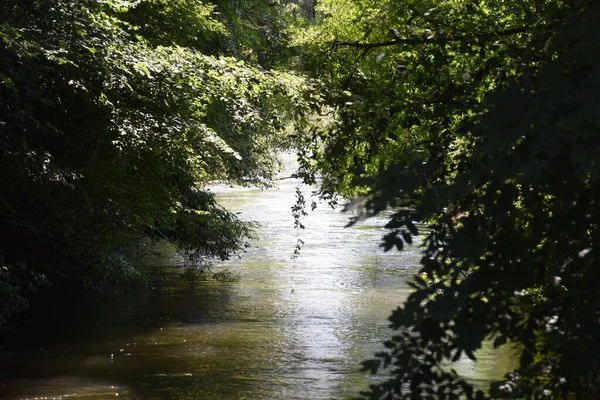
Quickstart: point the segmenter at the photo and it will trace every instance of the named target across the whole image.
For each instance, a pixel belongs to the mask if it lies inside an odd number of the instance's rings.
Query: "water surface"
[[[401,252],[384,253],[379,246],[384,220],[375,218],[346,229],[348,215],[321,203],[303,220],[306,229],[295,231],[290,207],[294,204],[297,180],[285,178],[276,189],[262,190],[221,185],[211,188],[225,207],[239,213],[240,219],[258,221],[257,237],[246,254],[218,265],[240,275],[240,281],[231,283],[204,282],[192,288],[173,275],[167,273],[150,287],[111,293],[90,294],[75,302],[67,298],[42,307],[44,316],[24,326],[0,347],[0,398],[42,398],[101,399],[113,397],[136,399],[335,399],[351,398],[375,379],[359,371],[361,362],[382,348],[381,343],[390,337],[387,316],[409,294],[406,279],[418,269],[418,248],[413,247]],[[457,367],[476,381],[486,383],[490,378],[501,378],[511,357],[500,359],[484,350],[482,362],[475,365],[466,360]],[[291,257],[298,238],[306,242],[296,260]],[[180,261],[173,255],[160,263],[167,265]],[[301,187],[308,197],[312,189]]]

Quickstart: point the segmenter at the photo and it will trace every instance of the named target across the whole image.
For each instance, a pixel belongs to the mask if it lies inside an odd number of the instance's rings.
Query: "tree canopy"
[[[598,119],[599,41],[594,32],[600,21],[600,9],[594,1],[396,1],[326,0],[318,4],[315,23],[296,33],[296,45],[303,49],[305,68],[326,82],[333,121],[315,128],[305,141],[304,165],[325,174],[321,195],[330,198],[337,192],[350,197],[363,193],[368,197],[365,213],[352,221],[389,209],[393,211],[382,247],[402,250],[417,235],[423,235],[421,267],[412,284],[414,293],[389,317],[395,332],[376,359],[365,362],[366,370],[388,369],[392,377],[363,394],[372,399],[517,398],[595,398],[599,396],[600,329],[596,249],[598,238],[598,152],[600,144]],[[474,359],[476,350],[489,339],[496,348],[518,342],[521,354],[519,367],[484,394],[452,369],[452,363],[465,356]]]
[[[124,256],[124,250],[143,242],[166,239],[194,261],[206,257],[225,257],[244,248],[249,226],[218,205],[212,193],[201,188],[210,180],[226,180],[268,187],[277,167],[276,150],[288,144],[284,128],[295,118],[302,118],[310,93],[304,78],[262,67],[257,61],[273,66],[277,61],[269,49],[284,45],[283,36],[278,36],[278,9],[264,1],[208,3],[184,0],[104,1],[27,1],[4,1],[0,6],[0,207],[1,303],[0,320],[26,305],[25,293],[46,281],[69,282],[75,286],[100,287],[139,278],[140,273]]]

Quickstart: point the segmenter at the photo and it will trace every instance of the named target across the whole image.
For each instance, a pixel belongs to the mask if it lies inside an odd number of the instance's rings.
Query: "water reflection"
[[[154,287],[115,293],[89,295],[76,303],[69,299],[51,304],[40,312],[48,318],[39,318],[5,340],[0,351],[0,398],[48,398],[103,399],[109,397],[155,399],[324,399],[353,397],[375,379],[358,371],[360,362],[381,349],[381,342],[390,337],[387,316],[409,294],[405,279],[417,270],[418,255],[416,247],[402,253],[383,253],[379,246],[382,221],[375,219],[346,229],[347,216],[322,204],[305,218],[305,229],[295,233],[290,208],[294,202],[295,180],[284,180],[278,189],[263,191],[247,188],[213,187],[220,201],[244,219],[258,221],[261,225],[254,244],[245,255],[221,264],[241,275],[240,282],[225,284],[210,282],[191,288],[172,275],[168,275]],[[305,245],[296,261],[290,259],[298,237],[305,241]],[[464,371],[481,370],[463,362]]]
[[[240,271],[244,282],[249,282],[258,275],[267,275],[272,283],[279,282],[273,295],[277,314],[281,319],[278,328],[278,340],[283,343],[283,361],[280,366],[279,379],[292,389],[287,397],[324,399],[356,396],[360,388],[365,388],[370,378],[357,372],[360,362],[378,349],[383,338],[389,333],[386,319],[390,310],[401,301],[406,291],[404,281],[407,273],[414,271],[415,254],[411,259],[412,264],[400,269],[394,267],[392,259],[382,253],[378,246],[381,235],[376,219],[350,229],[346,228],[347,216],[322,204],[309,214],[304,221],[306,229],[295,232],[289,228],[293,226],[290,208],[294,201],[295,180],[282,182],[279,191],[260,192],[249,189],[243,190],[222,187],[217,189],[221,201],[238,210],[243,218],[260,221],[265,233],[259,240],[259,245],[251,249],[247,258],[261,261],[263,271],[249,269],[247,264]],[[296,233],[305,243],[300,256],[294,261],[290,258],[297,239]],[[229,268],[236,268],[236,261],[228,263]]]

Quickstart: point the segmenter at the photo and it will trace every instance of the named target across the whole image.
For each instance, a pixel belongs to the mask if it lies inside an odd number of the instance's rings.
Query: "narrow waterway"
[[[103,399],[113,397],[137,399],[348,399],[367,388],[374,378],[360,372],[360,362],[382,348],[381,343],[391,335],[386,317],[408,294],[407,280],[418,268],[418,247],[410,248],[401,253],[384,253],[379,246],[384,221],[375,218],[345,229],[349,216],[320,203],[304,220],[305,229],[295,232],[290,208],[295,202],[296,180],[284,179],[277,189],[264,190],[216,185],[213,189],[224,206],[240,215],[241,219],[258,221],[257,238],[245,255],[217,265],[240,275],[240,280],[232,283],[204,282],[192,288],[173,275],[167,275],[148,288],[90,295],[77,302],[67,300],[46,305],[44,317],[24,326],[21,332],[0,345],[0,399],[39,398]],[[461,362],[458,368],[477,383],[500,378],[513,361],[510,356],[498,357],[483,348],[479,363]],[[306,243],[295,261],[291,257],[298,237]],[[180,262],[173,255],[162,262],[166,265]],[[301,187],[308,197],[311,188]]]

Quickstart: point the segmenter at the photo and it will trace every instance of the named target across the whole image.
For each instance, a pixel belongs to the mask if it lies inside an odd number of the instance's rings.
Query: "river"
[[[405,281],[418,269],[418,247],[413,246],[400,253],[393,251],[385,254],[379,246],[384,220],[375,217],[347,229],[348,215],[321,203],[303,219],[305,229],[294,231],[290,207],[294,204],[297,182],[293,179],[282,179],[277,189],[264,190],[220,185],[212,188],[221,203],[244,219],[258,222],[257,237],[244,255],[216,265],[239,275],[240,280],[230,283],[204,282],[191,287],[173,274],[166,273],[151,286],[130,290],[89,294],[77,301],[66,298],[41,307],[37,318],[6,337],[0,345],[0,399],[103,399],[115,397],[130,399],[342,399],[354,397],[377,378],[360,372],[360,362],[382,349],[382,342],[391,336],[387,318],[393,308],[400,304],[410,291]],[[484,385],[491,379],[499,379],[515,361],[508,355],[498,356],[485,347],[479,354],[479,361],[461,360],[456,368],[478,384]],[[177,256],[166,249],[167,258],[152,260],[166,266],[179,263]],[[297,259],[291,257],[298,238],[305,242]],[[312,188],[300,186],[308,197]]]

